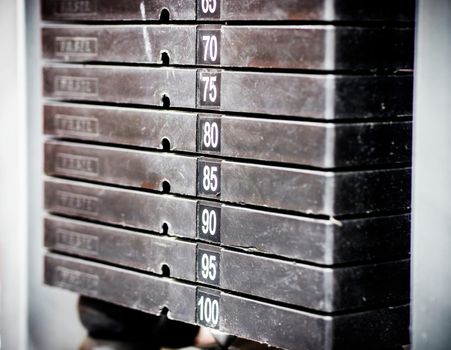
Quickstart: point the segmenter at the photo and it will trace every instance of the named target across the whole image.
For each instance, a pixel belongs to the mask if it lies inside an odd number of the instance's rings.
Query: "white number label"
[[[198,82],[199,88],[198,96],[199,106],[212,107],[220,107],[221,97],[220,99],[221,79],[221,73],[217,71],[212,72],[210,71],[200,71],[199,74],[199,78]]]
[[[203,13],[206,14],[208,13],[213,14],[216,12],[217,4],[216,0],[202,0],[201,8]]]
[[[197,281],[209,284],[218,286],[220,282],[220,256],[221,258],[220,248],[213,246],[209,246],[199,245],[197,249]]]
[[[209,205],[199,204],[197,210],[198,214],[197,227],[197,236],[199,239],[206,240],[211,242],[220,243],[220,237],[221,215],[221,206],[213,206]]]
[[[208,279],[214,281],[216,278],[217,269],[216,260],[216,256],[212,255],[208,255],[207,253],[203,253],[202,256],[201,260],[202,276],[204,279]]]
[[[203,35],[202,38],[203,44],[204,42],[203,49],[203,58],[204,62],[208,62],[209,61],[214,62],[217,60],[218,54],[218,40],[216,36],[217,35]]]
[[[220,306],[219,301],[219,297],[215,296],[205,293],[198,292],[197,309],[198,310],[197,315],[197,322],[202,325],[212,328],[218,328],[219,326]]]
[[[217,148],[219,143],[219,128],[217,123],[215,122],[205,122],[203,126],[203,143],[206,148]]]
[[[217,87],[216,83],[217,81],[217,77],[215,76],[204,76],[200,79],[204,84],[202,101],[208,103],[208,102],[212,103],[216,102],[217,96]]]
[[[216,166],[210,166],[206,165],[203,169],[203,187],[205,191],[210,192],[216,192],[218,188],[218,175],[217,177],[218,167]]]
[[[212,195],[216,198],[218,197],[221,191],[221,162],[215,161],[210,161],[198,160],[198,194]]]

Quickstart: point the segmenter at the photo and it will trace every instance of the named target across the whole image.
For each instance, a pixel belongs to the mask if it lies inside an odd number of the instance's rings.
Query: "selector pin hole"
[[[170,98],[165,94],[164,94],[161,99],[163,107],[166,108],[170,108]]]
[[[170,58],[168,53],[166,52],[162,52],[161,55],[161,60],[162,64],[166,66],[170,64]]]
[[[164,23],[165,23],[169,22],[170,18],[170,13],[168,9],[162,9],[160,13],[160,21]]]
[[[161,145],[163,150],[166,151],[170,151],[171,148],[171,144],[169,140],[170,139],[164,138],[161,141]]]
[[[163,223],[162,227],[162,231],[163,235],[168,235],[168,225],[167,223]]]
[[[167,316],[169,312],[169,310],[166,306],[162,308],[160,314],[160,316]]]
[[[170,277],[170,269],[168,265],[167,264],[163,264],[161,268],[162,272],[162,276],[165,277]]]
[[[162,184],[162,189],[163,193],[170,193],[171,187],[169,182],[167,181],[163,181]]]

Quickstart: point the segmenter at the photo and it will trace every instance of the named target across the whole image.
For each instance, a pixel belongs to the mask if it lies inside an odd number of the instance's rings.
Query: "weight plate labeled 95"
[[[300,346],[307,350],[342,348],[368,348],[377,349],[395,347],[405,344],[409,338],[409,305],[402,305],[379,309],[334,315],[326,315],[308,311],[301,311],[234,295],[209,288],[201,288],[167,279],[151,276],[101,264],[63,256],[56,254],[46,254],[44,283],[88,296],[145,312],[158,315],[163,307],[167,307],[172,319],[194,324],[198,324],[217,329],[223,332],[289,350],[297,350]],[[136,300],[137,292],[141,297]]]

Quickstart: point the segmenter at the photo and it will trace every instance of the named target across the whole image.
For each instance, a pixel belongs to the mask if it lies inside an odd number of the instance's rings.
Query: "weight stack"
[[[202,326],[278,348],[290,350],[392,349],[409,343],[410,208],[414,29],[414,1],[288,0],[192,0],[41,0],[42,20],[44,167],[45,175],[45,284],[156,316],[165,310],[169,319]]]

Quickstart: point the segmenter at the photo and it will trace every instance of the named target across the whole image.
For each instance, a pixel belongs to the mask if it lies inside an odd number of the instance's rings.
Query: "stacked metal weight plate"
[[[413,1],[289,0],[191,0],[42,0],[43,73],[45,152],[45,244],[49,251],[45,259],[45,283],[156,315],[165,307],[173,319],[204,326],[285,349],[384,349],[408,343],[411,116],[412,111]]]

